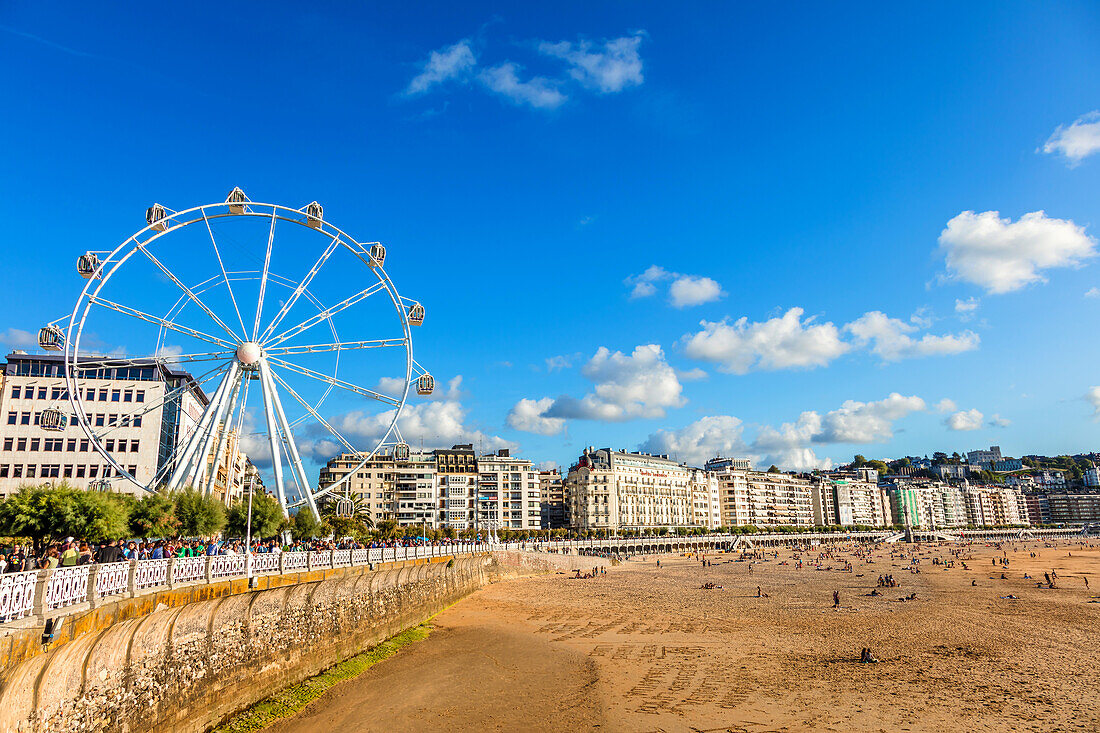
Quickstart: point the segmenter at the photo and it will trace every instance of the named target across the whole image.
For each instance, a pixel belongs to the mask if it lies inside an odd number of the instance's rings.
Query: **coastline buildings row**
[[[77,488],[106,487],[125,494],[142,491],[129,481],[121,480],[119,470],[95,450],[71,410],[62,354],[28,354],[17,350],[8,355],[0,375],[0,497],[5,497],[27,483],[66,483]],[[156,360],[111,360],[103,357],[84,372],[80,396],[87,420],[114,461],[138,480],[149,484],[171,472],[169,462],[194,429],[209,399],[199,383],[186,371],[176,370]],[[247,478],[259,475],[239,445],[235,430],[229,431],[220,456],[208,455],[205,476],[216,470],[212,494],[228,502],[241,496]],[[61,429],[46,430],[41,417],[48,411],[60,411],[68,417]]]

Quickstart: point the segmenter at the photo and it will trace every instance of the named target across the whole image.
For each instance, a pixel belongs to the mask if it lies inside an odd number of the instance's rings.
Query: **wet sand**
[[[1011,564],[1006,570],[990,563],[1003,552],[987,546],[967,548],[969,570],[932,566],[931,557],[948,558],[950,546],[919,548],[921,574],[909,572],[909,546],[875,550],[872,564],[837,549],[818,571],[808,564],[818,552],[803,553],[804,567],[797,570],[790,549],[765,562],[736,562],[733,555],[713,554],[710,568],[689,557],[663,556],[659,571],[652,558],[628,562],[591,581],[555,575],[504,582],[485,588],[438,616],[432,636],[325,695],[296,716],[269,729],[280,733],[448,730],[769,731],[953,731],[963,729],[1007,731],[1095,731],[1100,729],[1100,550],[1062,543],[1056,550],[1031,542],[1003,545]],[[1059,576],[1057,589],[1038,588],[1022,574],[1038,575],[1053,569]],[[901,583],[871,598],[878,576],[890,573]],[[880,663],[858,664],[858,654],[869,645]],[[853,573],[839,571],[843,559],[854,559]],[[707,580],[724,586],[720,591],[699,588]],[[840,591],[841,609],[833,610],[833,590]],[[1084,587],[1083,574],[1093,583],[1091,595]],[[770,598],[755,598],[758,584]],[[916,601],[897,600],[916,591]]]

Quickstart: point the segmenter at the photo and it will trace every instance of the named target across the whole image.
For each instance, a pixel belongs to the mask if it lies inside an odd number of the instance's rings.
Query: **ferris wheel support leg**
[[[209,421],[229,384],[236,378],[236,364],[231,364],[229,370],[216,390],[213,397],[201,416],[174,468],[165,486],[167,491],[171,492],[179,488],[181,480],[187,474],[191,459],[203,437],[205,426]]]
[[[233,378],[218,399],[212,417],[207,424],[197,451],[193,457],[190,475],[191,485],[205,494],[204,485],[206,481],[207,461],[210,455],[217,434],[222,424],[230,398],[235,394],[240,378],[239,366],[235,361],[231,363],[230,372]]]
[[[232,429],[230,423],[234,416],[238,399],[241,393],[243,379],[239,377],[233,387],[231,398],[221,420],[216,420],[214,424],[219,432],[213,455],[213,467],[205,482],[203,492],[204,496],[212,495],[217,481],[218,468],[228,436]],[[231,468],[227,463],[226,472],[226,496],[229,492],[231,475]]]
[[[294,473],[306,503],[316,519],[320,520],[320,516],[299,454],[294,441],[272,378],[272,374],[269,366],[265,360],[261,360],[259,366],[261,379],[270,395],[275,417],[284,436],[286,443],[291,464],[291,469]]]
[[[261,376],[260,383],[263,399],[268,436],[270,445],[275,483],[276,494],[285,518],[289,516],[286,492],[283,479],[283,471],[281,459],[281,450],[278,427],[276,422],[273,404],[273,396],[264,377],[266,370],[265,360],[260,359],[259,366]]]

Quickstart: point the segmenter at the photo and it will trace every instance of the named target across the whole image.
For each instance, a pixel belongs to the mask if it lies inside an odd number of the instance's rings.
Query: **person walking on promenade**
[[[837,610],[840,606],[840,598],[838,590],[834,590],[833,595],[833,599],[834,603],[833,608]]]

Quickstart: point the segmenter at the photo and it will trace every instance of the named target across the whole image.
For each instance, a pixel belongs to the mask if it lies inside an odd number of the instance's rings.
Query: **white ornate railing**
[[[252,564],[254,573],[262,573],[279,572],[280,568],[280,553],[259,553],[253,555]]]
[[[350,566],[352,563],[352,550],[336,550],[332,552],[332,567],[339,567]]]
[[[96,592],[98,597],[104,597],[124,593],[127,589],[129,579],[130,561],[122,561],[113,563],[101,564],[97,566],[96,579]]]
[[[232,576],[244,575],[246,572],[246,555],[218,555],[211,557],[210,568],[210,576],[213,578],[222,578]]]
[[[172,570],[172,585],[205,579],[206,575],[206,571],[207,557],[185,557],[175,558]]]
[[[309,557],[309,565],[310,569],[319,568],[332,568],[332,555],[331,551],[312,551],[308,553]]]
[[[284,572],[294,570],[302,570],[308,568],[309,553],[305,552],[291,552],[282,554],[282,567]]]
[[[357,549],[351,551],[352,558],[351,561],[353,565],[361,565],[369,563],[369,556],[370,550],[366,549]]]
[[[135,576],[135,588],[139,589],[167,585],[168,581],[168,559],[163,559],[137,561],[134,568]]]
[[[88,585],[89,575],[92,565],[59,568],[55,569],[48,579],[46,587],[46,606],[51,609],[55,609],[84,602],[88,596]]]
[[[3,574],[0,578],[0,622],[6,622],[22,618],[28,615],[34,607],[35,590],[38,578],[38,571],[26,571],[22,572]]]

